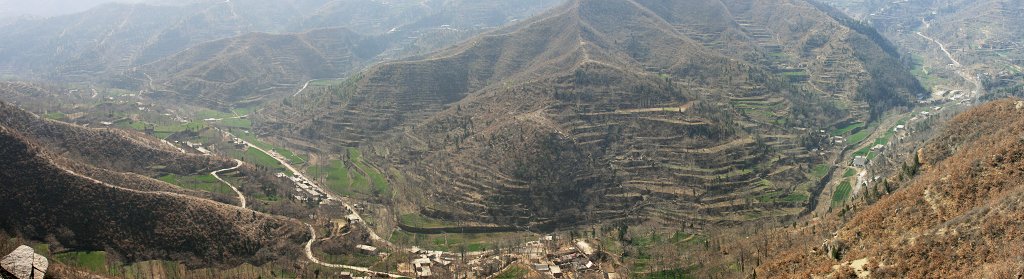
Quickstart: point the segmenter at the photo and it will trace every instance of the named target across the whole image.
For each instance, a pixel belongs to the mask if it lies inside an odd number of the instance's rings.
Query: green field
[[[332,192],[346,196],[359,195],[375,196],[380,195],[390,195],[391,189],[387,177],[377,169],[365,163],[359,149],[351,148],[347,150],[347,160],[331,160],[330,165],[318,165],[309,167],[307,172],[314,177],[322,177],[326,178],[326,185]]]
[[[832,202],[833,207],[839,204],[843,204],[846,200],[850,194],[852,190],[852,186],[849,180],[845,180],[838,185],[833,195]]]
[[[306,172],[314,177],[322,176],[326,176],[326,186],[333,192],[345,195],[350,195],[353,193],[352,182],[349,171],[342,161],[338,160],[332,160],[329,166],[313,166]]]
[[[862,122],[858,122],[860,123],[855,123],[842,128],[834,131],[831,134],[834,136],[841,136],[847,134],[855,129],[863,127],[865,127],[866,124]]]
[[[829,165],[827,164],[817,164],[819,165],[815,165],[811,174],[813,177],[817,178],[821,178],[825,177],[828,173],[829,169]]]
[[[871,129],[866,128],[850,136],[847,140],[848,144],[855,145],[860,143],[866,139],[872,133]]]
[[[867,156],[870,151],[871,147],[869,146],[862,148],[859,150],[853,153],[854,156]]]
[[[758,200],[763,203],[772,202],[783,202],[796,203],[803,202],[807,200],[808,196],[803,194],[797,193],[793,193],[783,196],[781,192],[772,192],[758,196]]]
[[[417,213],[412,213],[408,214],[404,214],[399,217],[399,220],[402,224],[414,227],[427,228],[452,227],[457,226],[457,223],[449,222],[428,217],[422,215]]]
[[[190,189],[225,194],[232,194],[234,193],[232,189],[209,174],[198,176],[182,176],[174,174],[169,174],[159,178],[159,180],[185,188]]]
[[[55,120],[61,120],[65,118],[67,116],[63,113],[59,112],[53,112],[45,114],[44,113],[43,117],[48,119]]]
[[[50,255],[49,246],[49,244],[41,243],[40,244],[36,244],[32,245],[31,246],[35,252],[36,253],[41,255],[48,256]]]
[[[843,175],[844,179],[845,178],[851,177],[857,174],[855,169],[849,168],[848,168]]]
[[[54,259],[64,264],[76,267],[83,268],[95,273],[99,273],[103,274],[108,272],[107,257],[106,252],[100,251],[96,251],[94,252],[72,252],[62,253],[54,255]]]

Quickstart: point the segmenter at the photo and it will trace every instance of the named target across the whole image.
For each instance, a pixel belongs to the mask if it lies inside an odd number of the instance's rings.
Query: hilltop
[[[905,106],[922,90],[880,38],[835,15],[828,14],[802,1],[630,1],[578,0],[514,26],[495,30],[431,55],[374,66],[337,85],[290,99],[255,114],[260,133],[278,136],[302,149],[337,152],[357,146],[377,165],[400,172],[392,175],[404,214],[421,214],[445,220],[473,221],[498,226],[526,226],[545,229],[589,223],[620,221],[698,228],[716,224],[732,224],[768,217],[796,217],[816,191],[807,170],[824,161],[801,142],[808,132],[850,121],[867,121],[894,107]],[[693,14],[712,14],[702,26]],[[772,14],[786,14],[801,20],[785,20]]]

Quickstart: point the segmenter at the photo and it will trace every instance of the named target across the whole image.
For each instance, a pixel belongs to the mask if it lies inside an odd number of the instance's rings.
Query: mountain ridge
[[[642,222],[694,226],[742,223],[742,212],[768,212],[773,216],[788,216],[803,203],[775,201],[738,203],[742,195],[794,195],[811,190],[775,189],[774,184],[800,184],[807,181],[796,174],[802,165],[821,160],[800,149],[794,127],[825,127],[842,121],[842,113],[821,94],[812,93],[810,87],[788,82],[776,70],[785,64],[767,64],[758,58],[736,59],[716,44],[695,40],[688,28],[672,24],[640,2],[631,1],[580,0],[570,2],[534,19],[482,35],[434,54],[403,61],[380,64],[320,93],[292,98],[255,114],[259,134],[280,136],[306,148],[320,145],[330,152],[340,152],[349,147],[360,147],[377,165],[399,168],[409,182],[399,191],[411,193],[399,201],[420,207],[414,213],[436,218],[550,229],[592,220]],[[893,90],[880,90],[868,70],[883,62],[885,71],[897,72],[902,68],[867,39],[819,11],[816,24],[837,30],[802,32],[828,34],[826,42],[844,46],[840,53],[858,59],[846,49],[863,48],[862,53],[881,53],[881,57],[848,62],[864,69],[864,76],[844,83],[834,97],[866,103],[873,98],[892,99],[892,104],[880,105],[874,115],[909,101],[914,84],[895,84]],[[691,1],[686,3],[663,3],[684,11],[686,6],[745,8],[737,3]],[[770,103],[767,113],[787,120],[780,121],[748,112],[742,102]],[[765,47],[753,37],[729,37],[724,40],[742,40],[746,51],[760,52]],[[816,9],[805,2],[779,0],[811,11]],[[867,44],[850,46],[840,41],[848,36]],[[729,155],[717,157],[700,152],[709,148]],[[721,19],[730,28],[739,29],[736,20]],[[801,55],[795,63],[805,63],[817,56]],[[794,159],[776,160],[781,153]],[[909,77],[905,72],[892,78]]]

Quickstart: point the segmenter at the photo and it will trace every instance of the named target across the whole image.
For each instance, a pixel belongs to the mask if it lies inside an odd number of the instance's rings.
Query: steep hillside
[[[303,148],[328,145],[340,153],[343,147],[361,147],[382,169],[399,168],[405,181],[399,188],[399,202],[419,208],[418,213],[441,219],[470,220],[503,226],[531,226],[546,228],[618,220],[655,223],[675,227],[733,223],[773,216],[790,218],[800,212],[814,191],[807,169],[825,160],[801,146],[804,131],[828,127],[844,119],[865,119],[905,103],[921,90],[884,47],[805,2],[782,0],[754,5],[717,1],[635,1],[577,0],[526,22],[486,34],[425,58],[377,65],[337,86],[291,99],[256,115],[261,133],[278,135]],[[790,74],[796,66],[819,63],[818,68],[795,69],[817,76],[820,71],[861,71],[855,78],[844,79],[829,93]],[[684,23],[696,11],[712,11],[729,17],[709,16],[722,34],[706,40]],[[822,36],[829,47],[813,48],[805,54],[789,42],[815,35]],[[911,81],[883,86],[884,73]],[[804,19],[799,22],[767,14],[787,11]],[[820,59],[819,53],[837,53],[831,62]],[[878,104],[869,115],[868,102]],[[781,63],[764,57],[785,57]],[[773,46],[757,37],[772,38]],[[814,28],[797,29],[800,23]]]
[[[67,249],[91,251],[107,250],[130,262],[157,259],[179,260],[194,266],[234,266],[244,262],[260,264],[284,257],[297,257],[301,243],[310,237],[304,227],[293,221],[190,196],[144,186],[173,187],[141,176],[97,170],[84,163],[60,155],[59,148],[73,155],[77,149],[66,146],[57,148],[41,147],[55,145],[42,130],[53,131],[62,129],[56,124],[45,127],[10,124],[8,116],[20,114],[16,108],[0,102],[0,111],[4,112],[5,123],[0,124],[0,157],[6,158],[0,162],[0,209],[4,213],[0,220],[0,228],[21,237],[46,241]],[[109,142],[108,148],[145,155],[147,151],[137,143],[121,142],[115,137],[104,138],[100,134],[66,129],[59,134],[73,133],[62,140],[81,143],[85,149],[92,143]],[[96,160],[104,158],[103,153],[119,156],[117,152],[99,151],[84,157]],[[114,157],[120,162],[134,159],[130,157]]]
[[[829,255],[826,248],[810,252],[803,249],[793,251],[762,267],[757,273],[786,278],[792,274],[839,275],[840,279],[853,275],[851,264],[869,272],[873,277],[936,278],[1017,278],[1024,263],[1020,257],[1024,243],[1024,232],[1020,231],[1024,217],[1021,200],[1024,196],[1024,176],[1020,173],[1024,162],[1024,143],[1020,139],[1024,131],[1024,100],[1003,100],[980,106],[957,116],[918,153],[921,169],[916,177],[891,195],[860,211],[827,242],[834,252]]]

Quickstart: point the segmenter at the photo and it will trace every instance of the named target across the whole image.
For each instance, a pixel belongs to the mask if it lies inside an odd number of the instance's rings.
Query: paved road
[[[247,207],[247,202],[245,197],[242,192],[239,191],[235,186],[221,178],[218,174],[221,172],[229,171],[237,169],[241,167],[243,163],[242,161],[236,159],[237,165],[234,167],[215,171],[211,172],[211,175],[221,182],[229,186],[238,196],[240,200],[241,205],[242,209]]]

